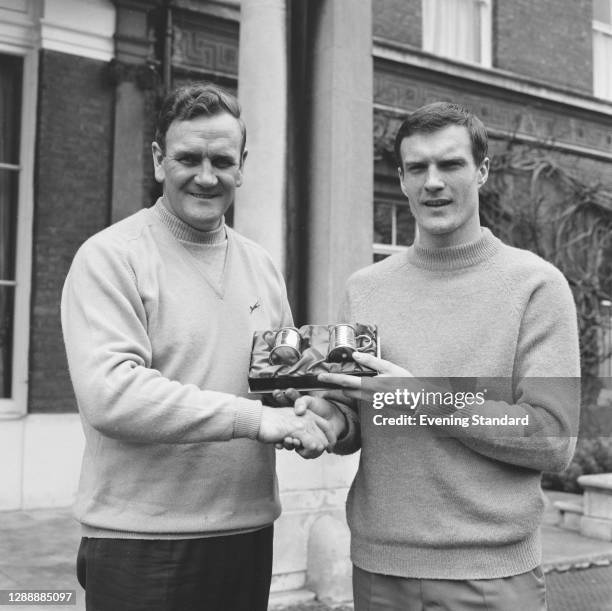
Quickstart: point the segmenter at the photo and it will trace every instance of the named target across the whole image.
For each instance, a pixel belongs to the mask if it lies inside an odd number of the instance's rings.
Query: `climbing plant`
[[[581,493],[581,488],[577,481],[580,475],[610,471],[612,467],[612,443],[606,438],[612,431],[610,408],[597,406],[603,382],[598,376],[601,364],[611,356],[610,329],[612,282],[612,192],[598,180],[589,180],[562,167],[551,152],[510,142],[505,151],[493,157],[490,178],[481,194],[481,221],[506,243],[530,250],[551,262],[563,272],[572,290],[577,308],[580,341],[583,401],[581,413],[580,434],[574,458],[566,471],[560,474],[544,473],[543,487]]]
[[[490,177],[481,194],[481,221],[493,230],[504,242],[536,253],[552,263],[563,272],[573,292],[578,312],[581,351],[582,373],[585,378],[596,378],[601,362],[609,357],[611,347],[603,345],[602,340],[610,323],[610,309],[606,304],[612,297],[612,193],[598,180],[589,181],[563,168],[549,151],[511,143],[505,151],[493,157]]]

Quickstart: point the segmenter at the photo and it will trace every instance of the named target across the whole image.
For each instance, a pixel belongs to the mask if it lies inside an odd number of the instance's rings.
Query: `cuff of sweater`
[[[236,411],[234,421],[233,438],[242,438],[257,439],[261,422],[263,407],[261,402],[243,398],[237,398],[236,404]]]
[[[359,449],[361,440],[360,437],[360,427],[355,412],[349,407],[338,402],[333,402],[343,415],[346,427],[342,436],[338,438],[333,448],[333,453],[343,455],[354,453]]]

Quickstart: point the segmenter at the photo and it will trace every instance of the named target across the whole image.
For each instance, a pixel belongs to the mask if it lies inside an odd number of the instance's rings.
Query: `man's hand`
[[[340,437],[345,434],[347,424],[345,416],[339,408],[327,399],[335,393],[340,394],[339,401],[345,398],[339,391],[331,391],[320,395],[308,395],[300,396],[298,392],[294,407],[295,413],[301,417],[307,414],[309,411],[326,420],[329,424],[335,442]],[[295,437],[286,437],[283,442],[275,444],[278,449],[296,450],[303,458],[317,458],[322,452],[317,453],[309,450],[303,447],[299,439]],[[334,447],[332,443],[325,449],[330,453]]]
[[[289,407],[293,406],[295,402],[301,395],[297,389],[289,388],[285,390],[275,389],[271,394],[270,401],[265,404],[275,407]]]
[[[340,438],[346,431],[346,420],[344,415],[340,409],[329,400],[326,395],[312,395],[302,396],[297,399],[294,405],[294,410],[297,415],[303,416],[308,410],[323,418],[328,422],[336,439]]]
[[[373,390],[372,384],[368,384],[368,390],[362,389],[362,378],[358,376],[354,376],[345,374],[323,373],[318,375],[317,379],[322,382],[336,385],[342,387],[343,393],[348,398],[367,401],[371,398],[371,394]],[[366,366],[379,372],[374,378],[369,378],[370,381],[380,377],[414,377],[411,373],[405,369],[388,361],[366,353],[354,352],[353,357],[358,364]]]
[[[272,408],[264,406],[258,436],[258,440],[265,443],[280,443],[286,438],[291,438],[298,441],[301,448],[300,452],[305,457],[312,457],[317,456],[335,443],[336,437],[332,426],[326,419],[312,412],[308,412],[300,416],[296,415],[293,408]]]

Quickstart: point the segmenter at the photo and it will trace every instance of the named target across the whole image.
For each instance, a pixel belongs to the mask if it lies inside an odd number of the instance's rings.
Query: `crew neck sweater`
[[[474,243],[435,250],[416,246],[357,272],[348,281],[340,318],[377,324],[383,357],[423,379],[446,377],[496,378],[498,385],[496,400],[466,407],[461,415],[497,416],[504,413],[530,417],[531,424],[512,436],[493,433],[485,427],[466,429],[444,426],[372,427],[372,403],[359,402],[359,419],[335,448],[338,453],[348,453],[361,447],[360,465],[347,499],[347,516],[352,535],[351,554],[354,564],[371,572],[417,578],[446,579],[489,579],[519,574],[531,570],[541,562],[540,525],[544,503],[539,483],[542,470],[561,470],[568,464],[573,451],[579,411],[579,385],[570,383],[570,392],[546,392],[545,386],[529,383],[533,378],[552,378],[576,380],[580,376],[576,311],[569,286],[559,270],[534,254],[505,245],[485,228]],[[420,406],[414,413],[439,416],[457,413],[455,406]]]
[[[210,231],[201,231],[190,226],[175,215],[162,197],[152,209],[158,215],[164,224],[168,226],[187,251],[193,255],[195,263],[199,268],[204,276],[208,277],[210,282],[219,289],[223,274],[227,251],[227,235],[224,216],[218,228]]]
[[[227,251],[219,283],[212,280],[183,242],[196,243],[204,237],[167,213],[159,201],[153,208],[142,210],[90,238],[77,252],[66,280],[62,298],[62,324],[70,370],[86,440],[75,510],[86,536],[122,538],[185,538],[244,532],[269,525],[280,513],[273,447],[256,442],[263,408],[260,401],[248,397],[247,381],[253,331],[292,324],[283,279],[263,249],[226,226]]]

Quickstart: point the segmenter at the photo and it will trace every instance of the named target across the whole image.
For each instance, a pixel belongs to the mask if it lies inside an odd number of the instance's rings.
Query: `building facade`
[[[156,109],[166,88],[193,79],[211,80],[239,93],[249,131],[249,157],[244,184],[230,222],[268,248],[285,273],[297,323],[323,323],[333,320],[345,279],[353,270],[407,246],[413,237],[413,222],[398,185],[396,165],[391,154],[393,137],[403,114],[429,101],[450,100],[467,104],[489,127],[493,155],[513,145],[545,149],[568,171],[608,185],[612,184],[612,0],[362,0],[358,2],[278,0],[0,0],[0,393],[0,510],[68,505],[74,495],[83,443],[61,338],[59,304],[63,280],[76,250],[87,237],[155,200],[159,191],[153,177],[150,150]],[[309,547],[323,516],[342,526],[344,499],[356,466],[356,458],[325,457],[308,463],[288,453],[279,455],[279,472],[285,513],[278,523],[274,591],[296,590],[317,579],[309,568]]]

